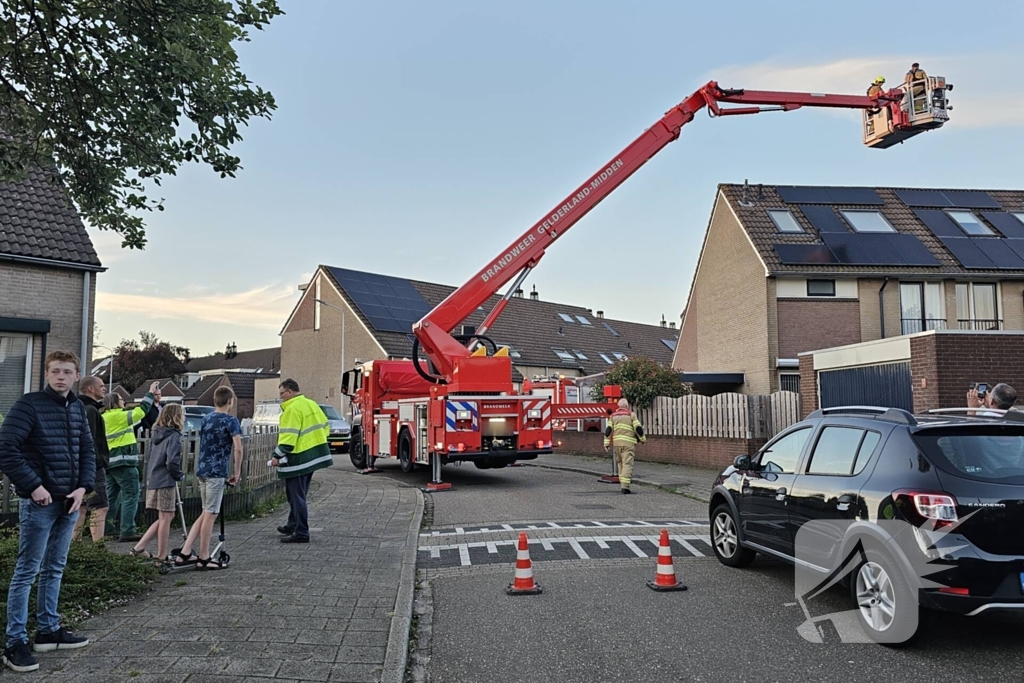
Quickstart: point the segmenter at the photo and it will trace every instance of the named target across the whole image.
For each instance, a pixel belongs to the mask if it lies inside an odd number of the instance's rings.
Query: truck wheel
[[[366,468],[366,460],[363,450],[361,430],[354,430],[351,435],[349,449],[350,461],[355,468],[361,470]]]
[[[413,472],[417,469],[417,465],[413,461],[411,439],[407,431],[403,431],[400,436],[399,445],[399,459],[402,472],[407,473]]]

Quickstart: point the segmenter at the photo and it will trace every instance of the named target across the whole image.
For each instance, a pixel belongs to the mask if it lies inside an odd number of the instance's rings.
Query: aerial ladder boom
[[[418,360],[418,349],[422,348],[431,365],[429,379],[436,384],[448,384],[450,392],[457,393],[462,382],[470,387],[469,377],[485,375],[493,377],[501,373],[480,373],[487,361],[503,362],[511,366],[509,358],[479,358],[481,349],[474,352],[476,340],[458,339],[450,333],[510,281],[516,281],[477,329],[475,334],[482,338],[501,312],[514,292],[554,242],[657,153],[678,137],[683,127],[705,106],[713,117],[752,114],[770,111],[790,111],[806,107],[844,108],[877,111],[889,108],[897,115],[905,93],[896,88],[873,98],[865,96],[723,89],[713,80],[674,107],[491,261],[472,278],[450,295],[412,327],[415,335],[413,364],[417,371],[427,377]],[[746,105],[729,108],[721,105]]]

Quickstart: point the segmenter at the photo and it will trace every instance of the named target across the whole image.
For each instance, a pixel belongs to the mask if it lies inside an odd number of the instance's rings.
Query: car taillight
[[[955,498],[950,495],[943,493],[904,491],[897,491],[892,495],[896,501],[904,504],[904,512],[919,517],[921,521],[928,520],[933,521],[936,529],[959,521],[956,509],[957,505]]]

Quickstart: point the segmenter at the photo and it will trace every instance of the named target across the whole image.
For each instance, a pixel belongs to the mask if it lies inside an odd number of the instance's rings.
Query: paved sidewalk
[[[153,592],[90,620],[80,629],[93,643],[82,650],[39,654],[40,671],[49,683],[114,681],[187,683],[281,680],[285,681],[400,682],[404,674],[414,585],[416,544],[422,512],[422,493],[388,478],[362,476],[337,466],[315,473],[310,494],[311,543],[281,545],[276,528],[287,520],[287,504],[270,516],[246,522],[228,523],[226,533],[231,566],[221,571],[175,570],[159,579]],[[180,530],[173,529],[172,546],[181,544]]]
[[[641,484],[661,487],[709,503],[712,485],[719,471],[695,467],[635,460],[632,481]],[[612,473],[611,456],[601,457],[561,454],[540,455],[536,460],[523,462],[527,465],[592,474],[600,476]]]

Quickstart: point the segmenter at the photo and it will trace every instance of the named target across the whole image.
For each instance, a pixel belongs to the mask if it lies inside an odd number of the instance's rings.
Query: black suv
[[[798,587],[801,571],[819,577],[821,588],[838,582],[849,587],[861,628],[874,641],[893,645],[908,642],[918,631],[919,608],[949,611],[972,616],[993,610],[1024,609],[1024,412],[985,411],[975,416],[965,410],[935,411],[916,416],[896,408],[848,407],[819,410],[779,434],[753,457],[741,456],[715,480],[710,503],[711,542],[720,562],[731,567],[749,566],[758,552],[797,564]]]

